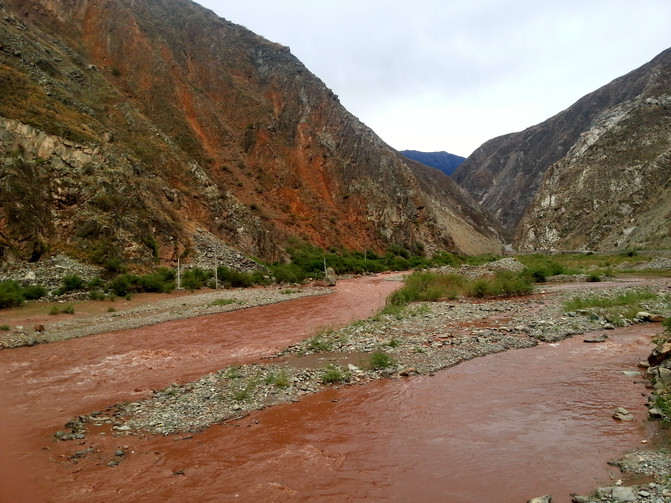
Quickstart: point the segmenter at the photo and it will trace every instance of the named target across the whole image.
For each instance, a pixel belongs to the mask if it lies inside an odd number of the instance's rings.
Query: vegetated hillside
[[[449,176],[464,162],[466,158],[443,151],[435,152],[425,152],[414,150],[404,150],[400,152],[406,157],[412,160],[417,161],[423,164],[437,169]]]
[[[389,244],[430,252],[439,249],[476,253],[500,250],[501,240],[495,230],[479,226],[478,206],[429,196],[401,156],[341,106],[337,97],[284,47],[268,41],[187,0],[68,0],[0,0],[0,259],[35,259],[58,250],[100,264],[114,256],[140,263],[172,261],[227,244],[248,255],[277,261],[287,240],[301,239],[317,245],[382,250]],[[475,236],[473,243],[455,238],[455,234]]]
[[[671,76],[669,72],[671,50],[667,50],[645,65],[584,97],[566,110],[542,123],[520,132],[498,137],[483,144],[454,173],[453,178],[470,192],[478,202],[493,213],[509,234],[516,246],[527,249],[608,249],[632,246],[658,247],[670,244],[669,227],[669,190],[671,133],[670,124]]]

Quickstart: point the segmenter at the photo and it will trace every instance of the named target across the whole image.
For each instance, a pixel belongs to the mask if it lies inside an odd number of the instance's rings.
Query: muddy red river
[[[371,314],[398,284],[374,278],[338,282],[337,294],[34,347],[0,352],[3,410],[2,502],[86,502],[379,501],[519,502],[546,493],[555,494],[554,502],[569,502],[569,492],[586,493],[620,475],[605,463],[653,436],[639,422],[617,422],[611,417],[615,407],[624,406],[640,419],[646,416],[643,377],[627,375],[651,350],[649,325],[611,331],[608,343],[584,344],[581,338],[479,358],[431,376],[386,380],[325,391],[190,435],[137,437],[90,434],[84,441],[55,442],[52,434],[76,414],[86,413],[122,400],[148,395],[151,389],[192,379],[230,364],[250,362],[313,334],[321,326],[337,326]],[[112,468],[100,459],[113,460],[120,449],[126,453],[121,463]],[[97,454],[74,462],[67,457],[85,449]]]

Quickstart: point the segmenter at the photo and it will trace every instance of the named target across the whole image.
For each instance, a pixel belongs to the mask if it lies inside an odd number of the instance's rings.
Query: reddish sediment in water
[[[653,435],[638,421],[623,424],[610,417],[617,406],[629,408],[638,420],[646,416],[644,378],[622,374],[648,355],[653,328],[641,325],[609,332],[610,340],[601,344],[584,344],[581,338],[478,358],[432,376],[377,381],[363,385],[334,388],[302,398],[300,402],[279,405],[193,435],[112,437],[91,432],[84,441],[55,442],[51,435],[73,416],[177,382],[183,382],[232,363],[245,363],[314,334],[317,327],[345,323],[371,314],[397,285],[370,278],[339,283],[336,295],[320,297],[41,346],[1,352],[3,403],[17,421],[2,430],[7,472],[24,478],[2,487],[28,501],[81,503],[96,500],[109,502],[342,501],[384,501],[517,502],[550,492],[558,503],[570,501],[569,492],[587,493],[621,475],[605,462],[639,446]]]

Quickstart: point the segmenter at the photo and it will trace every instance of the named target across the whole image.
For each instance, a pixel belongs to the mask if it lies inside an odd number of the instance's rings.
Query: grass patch
[[[241,372],[241,368],[239,365],[235,365],[229,367],[225,369],[225,371],[221,374],[223,378],[230,379],[237,379],[242,377]]]
[[[289,375],[286,369],[283,369],[278,372],[273,372],[266,376],[265,381],[266,385],[271,385],[277,388],[284,389],[288,388],[291,384]]]
[[[573,311],[589,309],[599,309],[628,306],[633,307],[640,307],[641,302],[654,299],[658,296],[654,292],[643,290],[638,291],[630,291],[622,293],[612,297],[593,295],[578,296],[572,298],[564,303],[564,307],[565,311]]]
[[[307,340],[306,349],[312,352],[320,352],[329,351],[333,348],[333,344],[331,340],[326,339],[324,334],[318,334]]]
[[[68,314],[74,314],[75,312],[75,308],[73,304],[67,304],[61,308],[60,307],[55,305],[50,308],[48,312],[49,315]]]
[[[233,304],[237,302],[237,300],[235,299],[216,299],[209,304],[212,306],[224,306]]]
[[[379,349],[370,354],[369,360],[369,364],[372,370],[379,370],[387,368],[393,366],[395,363],[394,359],[389,354]]]
[[[349,381],[351,377],[350,371],[344,369],[339,366],[336,366],[332,364],[328,364],[324,369],[322,375],[322,382],[325,384],[335,384]]]
[[[10,330],[10,326],[6,324],[2,324],[4,325],[0,325],[0,330],[4,331],[8,331]]]
[[[633,319],[638,312],[646,310],[643,302],[656,299],[657,295],[654,292],[643,290],[625,292],[612,297],[594,295],[576,296],[563,303],[564,310],[567,312],[577,311],[586,314],[603,316],[607,321],[621,327],[626,319]]]
[[[254,392],[256,390],[257,384],[255,381],[249,381],[242,387],[238,389],[233,391],[231,395],[232,400],[239,402],[245,402],[251,399]]]
[[[390,314],[399,307],[418,301],[436,301],[443,298],[452,299],[463,297],[493,297],[527,295],[533,292],[533,276],[528,272],[514,273],[499,270],[493,277],[470,280],[458,274],[446,274],[424,271],[416,271],[405,278],[404,286],[390,295],[383,314]]]

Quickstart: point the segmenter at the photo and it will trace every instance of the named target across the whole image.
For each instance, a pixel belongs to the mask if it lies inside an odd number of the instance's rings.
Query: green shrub
[[[250,287],[255,283],[255,279],[253,275],[249,273],[245,273],[237,271],[221,266],[217,268],[217,273],[218,281],[225,285],[226,288],[241,288]]]
[[[67,314],[73,314],[75,313],[75,309],[73,304],[66,304],[61,310],[62,313]]]
[[[388,368],[394,364],[394,359],[387,353],[379,349],[371,353],[369,361],[371,368],[376,370],[381,369]]]
[[[137,277],[128,273],[124,273],[117,276],[108,283],[107,288],[108,291],[111,292],[117,296],[122,297],[126,296],[137,283]]]
[[[305,281],[307,277],[306,273],[298,266],[294,264],[278,264],[276,265],[270,266],[271,273],[277,283],[288,283],[292,284],[297,283],[301,283]]]
[[[202,288],[206,285],[208,281],[213,275],[211,271],[208,271],[198,268],[190,269],[183,272],[181,279],[181,287],[190,290],[194,290]]]
[[[21,292],[23,296],[26,300],[35,300],[39,299],[43,297],[47,294],[47,290],[43,286],[39,285],[32,285],[22,288]]]
[[[106,297],[104,292],[102,290],[96,289],[95,290],[91,290],[89,294],[89,299],[91,300],[104,301]]]
[[[671,317],[666,317],[662,322],[662,326],[664,326],[666,332],[671,332]]]
[[[4,281],[0,283],[0,308],[7,308],[19,306],[24,302],[24,297],[22,293],[22,289],[16,281]]]
[[[81,290],[86,288],[86,282],[79,276],[75,274],[64,276],[62,280],[62,286],[60,290],[64,293],[70,292],[72,291]]]
[[[176,283],[175,284],[176,275],[173,269],[162,267],[149,274],[137,278],[136,285],[137,291],[160,293],[168,293],[175,289]]]
[[[60,314],[61,311],[60,310],[56,305],[52,306],[48,312],[49,315],[56,315]]]
[[[97,277],[92,279],[92,280],[88,282],[87,287],[88,290],[93,290],[100,289],[104,286],[104,282],[101,277]]]
[[[10,330],[10,326],[6,324],[2,324],[4,325],[0,325],[0,330],[4,331],[8,331]]]

